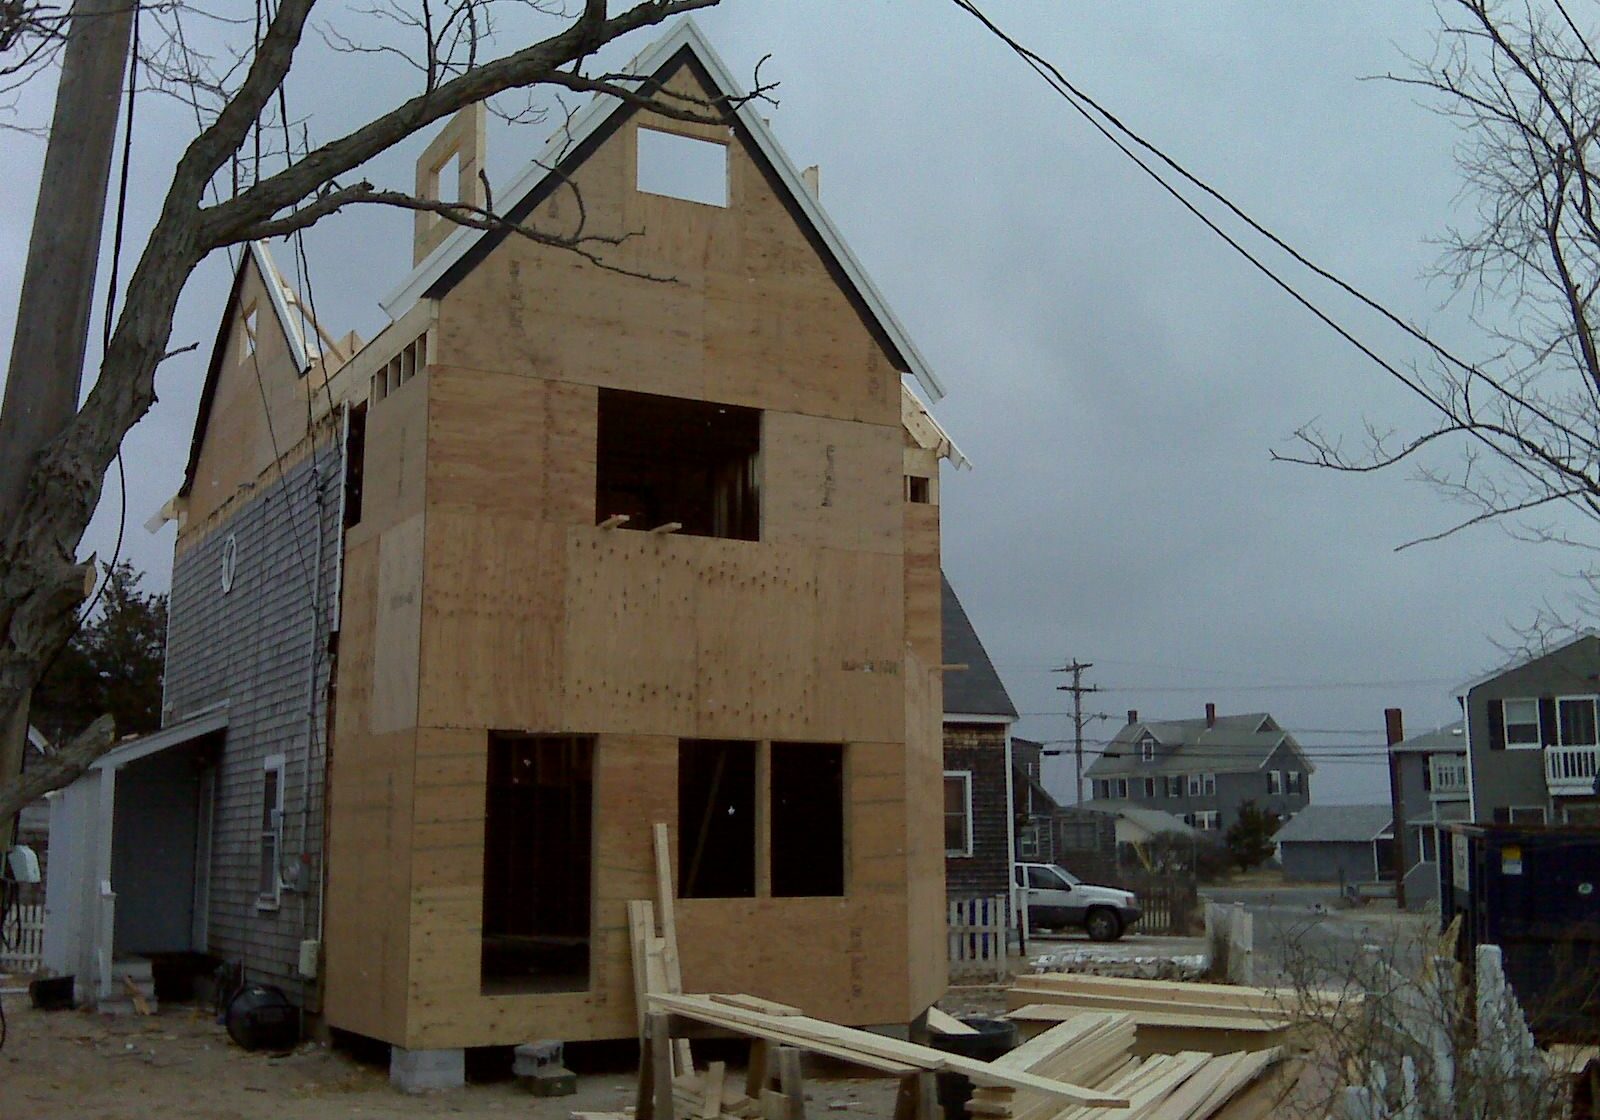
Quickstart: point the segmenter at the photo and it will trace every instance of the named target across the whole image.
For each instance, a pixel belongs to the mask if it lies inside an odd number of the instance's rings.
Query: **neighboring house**
[[[1302,808],[1274,837],[1286,881],[1353,884],[1392,878],[1392,810],[1390,805],[1335,805],[1315,804]]]
[[[1600,799],[1596,795],[1596,777],[1600,764],[1600,635],[1585,633],[1539,656],[1523,659],[1460,687],[1458,693],[1466,714],[1471,820],[1482,823],[1600,823]]]
[[[1016,852],[1017,796],[1012,777],[1012,728],[1019,715],[956,593],[946,577],[942,579],[943,684],[943,731],[946,893],[952,899],[1013,895],[1011,866]]]
[[[1418,909],[1438,899],[1438,853],[1440,849],[1440,825],[1467,819],[1469,814],[1465,725],[1459,722],[1406,739],[1392,748],[1395,754],[1402,816],[1405,822],[1400,838],[1406,871],[1404,881],[1407,908]]]
[[[1297,813],[1310,802],[1310,776],[1316,769],[1295,740],[1266,713],[1218,716],[1214,704],[1207,703],[1203,719],[1143,721],[1137,711],[1128,711],[1128,719],[1085,773],[1091,781],[1091,803],[1100,808],[1128,806],[1164,810],[1201,832],[1223,834],[1237,818],[1239,806],[1248,801],[1282,819]]]
[[[1091,865],[1099,867],[1116,856],[1116,825],[1104,815],[1084,808],[1060,805],[1042,784],[1043,744],[1013,736],[1012,745],[1016,857],[1020,861],[1058,863],[1070,869]]]
[[[1159,836],[1174,836],[1190,841],[1200,839],[1201,832],[1170,812],[1130,804],[1098,803],[1090,801],[1088,808],[1113,821],[1117,845],[1144,845]]]
[[[740,103],[731,126],[695,125],[603,98],[578,113],[551,149],[497,195],[506,213],[541,228],[570,229],[577,188],[590,230],[631,231],[612,272],[538,241],[415,218],[414,270],[384,304],[393,322],[365,346],[321,332],[258,244],[244,253],[224,311],[179,498],[163,730],[112,750],[57,803],[75,843],[75,874],[51,883],[56,961],[104,994],[122,954],[197,949],[238,962],[337,1029],[394,1044],[393,1071],[460,1080],[464,1047],[633,1036],[637,1029],[626,902],[656,893],[652,824],[669,825],[682,973],[695,990],[756,991],[842,1023],[905,1023],[944,993],[946,949],[938,800],[942,664],[939,589],[938,463],[960,457],[902,379],[940,388],[795,168],[692,22],[684,19],[634,63],[670,93]],[[481,199],[482,106],[447,124],[418,162],[418,191],[438,198],[441,167],[457,162],[459,197]],[[773,944],[809,967],[773,969]],[[692,188],[674,173],[710,169]]]

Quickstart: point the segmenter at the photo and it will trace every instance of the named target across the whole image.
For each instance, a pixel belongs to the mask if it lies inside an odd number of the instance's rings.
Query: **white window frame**
[[[262,765],[262,818],[257,833],[258,894],[256,904],[258,910],[275,911],[280,907],[283,885],[281,870],[283,858],[283,826],[285,799],[285,755],[276,754],[266,758]],[[270,838],[272,845],[271,892],[260,891],[260,882],[265,870],[263,864],[267,856],[267,843]],[[275,804],[269,807],[265,802],[267,777],[269,773],[275,774]]]
[[[1153,777],[1148,777],[1143,780],[1144,790],[1143,796],[1150,799],[1156,798],[1156,783],[1157,779]]]
[[[945,853],[946,857],[969,858],[973,853],[972,773],[972,771],[946,771],[942,774],[946,781],[953,778],[962,780],[964,790],[964,817],[963,824],[964,846],[961,850],[946,848]],[[944,809],[944,818],[949,817],[948,809]]]
[[[1538,697],[1518,697],[1501,699],[1501,712],[1503,736],[1506,750],[1541,750],[1544,738]],[[1532,704],[1533,712],[1532,726],[1534,730],[1534,740],[1530,742],[1512,742],[1511,729],[1513,722],[1510,717],[1510,707],[1514,704]],[[1527,720],[1518,720],[1516,726],[1523,727],[1530,726]]]
[[[1284,790],[1286,795],[1298,795],[1303,793],[1303,772],[1296,770],[1285,771]]]
[[[1115,780],[1116,799],[1125,800],[1129,798],[1129,790],[1128,779],[1124,778],[1117,778]]]
[[[1140,739],[1140,751],[1141,761],[1145,763],[1151,763],[1155,761],[1155,750],[1156,742],[1153,736],[1147,733]]]
[[[1202,796],[1203,784],[1203,775],[1199,773],[1186,774],[1186,792],[1188,797],[1198,797]]]
[[[1600,704],[1594,694],[1576,694],[1555,697],[1555,707],[1556,721],[1555,736],[1559,746],[1600,746]],[[1589,703],[1594,717],[1593,724],[1596,729],[1596,741],[1588,743],[1567,743],[1562,732],[1562,705],[1566,703],[1577,703],[1579,702]]]
[[[1545,805],[1540,805],[1507,806],[1509,823],[1513,824],[1526,823],[1536,823],[1542,825],[1548,823],[1548,816]],[[1526,815],[1533,815],[1536,814],[1536,819],[1530,821]],[[1519,821],[1518,814],[1525,814],[1524,818]]]
[[[1019,858],[1026,860],[1038,860],[1040,856],[1041,844],[1038,824],[1030,823],[1022,828],[1018,833]]]
[[[1186,785],[1185,775],[1180,774],[1166,775],[1165,782],[1165,796],[1169,798],[1180,798],[1184,796]]]
[[[1219,810],[1199,810],[1193,814],[1195,822],[1193,826],[1199,831],[1217,831],[1219,827]]]
[[[1267,773],[1267,791],[1269,795],[1281,795],[1284,791],[1284,771],[1270,770]]]
[[[1203,796],[1212,797],[1216,795],[1216,774],[1208,772],[1201,775],[1202,781]]]

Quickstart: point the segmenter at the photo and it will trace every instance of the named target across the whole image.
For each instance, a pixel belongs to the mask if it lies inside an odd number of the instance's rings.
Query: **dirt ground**
[[[448,1116],[468,1117],[513,1116],[538,1120],[566,1120],[572,1111],[619,1111],[634,1100],[634,1068],[617,1056],[607,1068],[579,1075],[577,1095],[551,1099],[534,1098],[511,1079],[470,1084],[465,1089],[414,1095],[403,1094],[389,1087],[385,1065],[363,1063],[324,1045],[308,1044],[286,1057],[270,1057],[240,1050],[208,1015],[191,1006],[168,1006],[152,1017],[109,1017],[90,1012],[41,1012],[30,1009],[26,995],[2,997],[10,1035],[0,1055],[0,1117],[4,1120],[143,1120],[155,1116],[167,1120],[346,1120],[350,1118]],[[892,1114],[896,1084],[891,1080],[842,1077],[808,1063],[807,1080],[808,1114],[829,1120],[884,1120]]]

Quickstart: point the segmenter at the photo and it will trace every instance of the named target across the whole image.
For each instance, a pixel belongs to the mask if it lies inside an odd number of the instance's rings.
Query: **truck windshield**
[[[1053,870],[1065,880],[1069,884],[1075,886],[1080,885],[1081,881],[1075,876],[1058,865],[1051,865]]]

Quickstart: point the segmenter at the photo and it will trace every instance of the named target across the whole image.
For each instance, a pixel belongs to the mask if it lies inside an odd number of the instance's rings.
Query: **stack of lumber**
[[[1138,1032],[1133,1053],[1140,1056],[1189,1050],[1213,1053],[1268,1049],[1290,1041],[1290,1029],[1302,1020],[1324,1020],[1339,1011],[1344,994],[1169,981],[1152,981],[1073,974],[1045,974],[1019,977],[1007,993],[1009,1015],[1026,1035],[1089,1011],[1117,1011],[1131,1016]]]
[[[1029,1040],[993,1064],[1090,1086],[1128,1101],[1128,1111],[1116,1114],[1134,1120],[1205,1120],[1216,1115],[1240,1091],[1257,1079],[1281,1055],[1279,1049],[1218,1055],[1193,1050],[1139,1059],[1132,1052],[1136,1031],[1134,1016],[1129,1013],[1086,1010]],[[988,1120],[1082,1120],[1105,1114],[1073,1106],[1062,1111],[1059,1103],[1033,1093],[1004,1088],[976,1089],[970,1108],[973,1115]]]

